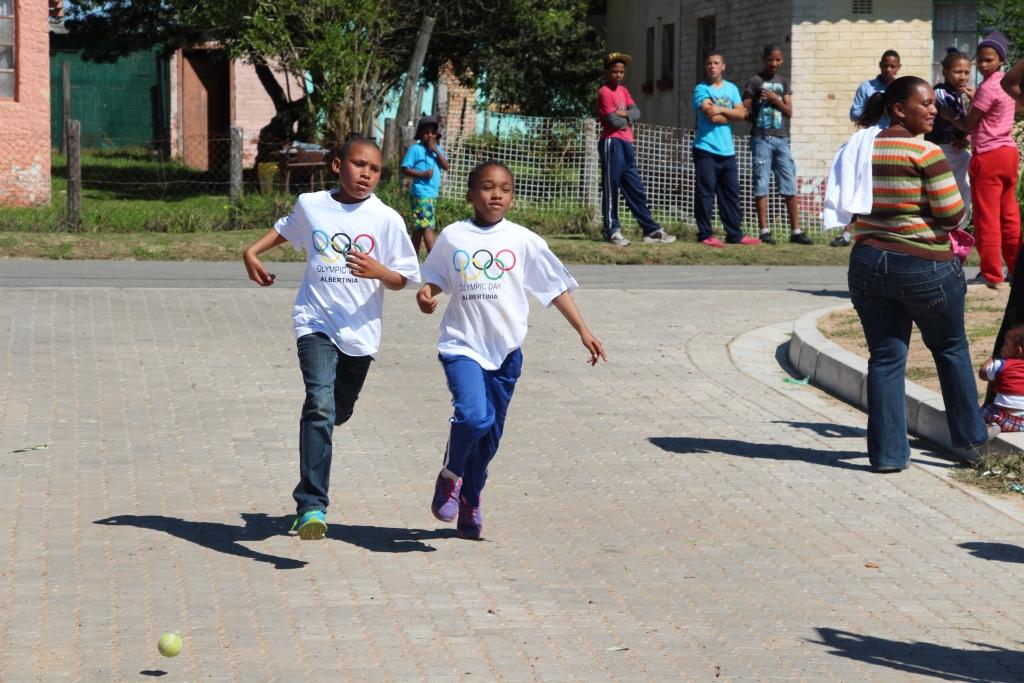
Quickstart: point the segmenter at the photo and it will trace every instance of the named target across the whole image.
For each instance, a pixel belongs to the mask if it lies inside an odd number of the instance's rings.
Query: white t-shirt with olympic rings
[[[307,266],[293,306],[293,327],[296,338],[316,332],[325,333],[343,353],[352,356],[374,355],[380,347],[384,287],[379,280],[358,278],[352,274],[346,264],[346,255],[353,249],[369,254],[386,267],[414,282],[420,281],[417,255],[414,251],[401,216],[374,195],[357,204],[344,204],[333,199],[331,190],[300,195],[291,214],[277,221],[274,228],[298,250],[306,250]]]
[[[487,370],[497,370],[510,352],[521,346],[526,336],[529,309],[528,292],[546,307],[561,293],[575,290],[579,285],[566,268],[551,251],[543,239],[523,226],[504,220],[488,228],[480,228],[468,219],[446,226],[422,266],[423,282],[435,284],[451,296],[441,322],[438,349],[441,354],[469,356]]]

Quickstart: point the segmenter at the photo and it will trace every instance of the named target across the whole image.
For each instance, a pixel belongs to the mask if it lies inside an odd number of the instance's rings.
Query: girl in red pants
[[[1015,194],[1020,154],[1012,136],[1015,102],[1001,87],[1003,76],[1001,69],[1006,57],[1009,42],[1001,32],[994,31],[979,43],[976,59],[977,70],[983,77],[969,113],[952,121],[956,127],[970,133],[973,155],[969,168],[976,242],[981,261],[980,281],[994,289],[1004,282],[1003,261],[1009,273],[1014,271],[1020,244],[1020,214]]]

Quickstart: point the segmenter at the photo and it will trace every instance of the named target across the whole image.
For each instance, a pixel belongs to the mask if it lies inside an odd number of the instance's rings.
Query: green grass
[[[269,196],[260,195],[254,174],[246,171],[244,197],[240,205],[231,207],[223,181],[227,174],[222,169],[204,173],[173,161],[162,160],[149,149],[89,150],[82,153],[83,212],[81,225],[72,231],[66,222],[66,159],[53,155],[52,204],[44,207],[0,207],[0,258],[179,260],[234,260],[245,246],[290,211],[295,198],[279,192]],[[673,245],[644,245],[635,231],[625,231],[635,244],[620,250],[601,241],[591,209],[581,208],[551,212],[527,205],[513,208],[508,217],[546,237],[557,255],[568,263],[621,264],[844,265],[850,252],[821,244],[809,247],[787,244],[784,229],[776,235],[780,243],[774,246],[709,249],[697,244],[692,226],[666,222],[666,227],[681,239]],[[388,169],[389,178],[377,188],[378,197],[410,219],[409,202],[392,167]],[[469,210],[465,201],[440,198],[435,209],[438,225],[445,225],[467,217]],[[270,254],[272,259],[291,260],[302,258],[290,250]],[[308,186],[300,180],[296,187],[306,190]]]

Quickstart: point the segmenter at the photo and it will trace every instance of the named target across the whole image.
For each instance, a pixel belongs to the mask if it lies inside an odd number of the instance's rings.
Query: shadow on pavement
[[[922,642],[904,642],[869,636],[828,628],[817,628],[821,641],[808,641],[831,648],[830,654],[914,674],[950,681],[1010,683],[1019,683],[1024,669],[1024,652],[1017,652],[982,643],[970,643],[984,649],[969,650]]]
[[[1019,546],[1005,543],[981,542],[967,542],[959,544],[960,547],[968,550],[972,556],[987,560],[1015,563],[1024,563],[1024,548]]]
[[[432,530],[336,524],[328,527],[327,538],[339,540],[364,548],[373,552],[434,552],[436,548],[423,542],[429,540],[457,538],[456,530],[452,529],[440,529]]]
[[[276,569],[295,569],[307,565],[305,561],[265,554],[242,545],[239,541],[261,541],[274,536],[286,534],[291,526],[292,516],[270,517],[264,513],[241,513],[245,526],[235,526],[213,522],[195,522],[155,515],[120,515],[94,521],[95,524],[111,526],[131,526],[161,531],[219,552],[273,564]]]
[[[868,471],[870,467],[866,464],[856,464],[845,461],[850,459],[865,458],[865,453],[860,451],[825,451],[782,444],[745,442],[731,439],[721,439],[686,437],[650,437],[649,441],[654,445],[668,452],[681,454],[700,453],[717,453],[752,458],[799,461],[845,469]]]
[[[803,429],[811,431],[820,436],[830,438],[865,438],[867,433],[865,429],[832,423],[822,422],[805,422],[782,420],[775,420],[773,424],[785,424],[797,429]]]
[[[850,295],[849,291],[845,289],[838,290],[830,289],[819,289],[815,290],[811,289],[790,289],[789,291],[808,294],[816,296],[827,297],[833,297],[845,299],[849,299]]]

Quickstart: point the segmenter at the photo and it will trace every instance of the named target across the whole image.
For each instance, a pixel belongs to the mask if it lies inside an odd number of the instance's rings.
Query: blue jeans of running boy
[[[910,452],[907,437],[905,397],[905,369],[912,324],[917,324],[925,344],[932,353],[940,382],[951,440],[954,446],[965,447],[986,443],[987,432],[977,401],[977,390],[964,325],[965,280],[960,260],[934,261],[883,250],[867,245],[858,245],[851,252],[848,280],[852,301],[861,321],[869,350],[867,386],[868,418],[868,454],[872,467],[878,469],[902,469],[908,465]]]
[[[506,415],[522,366],[522,353],[517,349],[508,355],[497,370],[485,370],[472,358],[456,355],[439,355],[452,396],[454,410],[444,464],[445,468],[463,479],[460,499],[472,507],[479,506],[481,492],[486,482],[488,465],[495,456],[502,435]]]
[[[741,227],[742,214],[736,157],[718,155],[694,147],[693,156],[695,171],[695,200],[694,205],[695,217],[698,229],[698,241],[703,241],[713,236],[712,224],[716,199],[719,213],[726,235],[726,242],[736,243],[743,239],[743,233]]]
[[[342,352],[324,333],[314,333],[300,337],[297,341],[299,362],[305,386],[305,400],[301,412],[299,441],[300,457],[300,480],[293,493],[299,515],[313,509],[326,510],[329,503],[328,493],[332,455],[333,428],[345,423],[351,416],[372,360],[372,356],[350,356]]]
[[[661,226],[652,217],[649,209],[644,185],[637,168],[635,149],[632,143],[618,138],[606,138],[598,142],[598,148],[602,179],[602,207],[603,235],[607,239],[620,230],[618,214],[618,200],[620,191],[628,207],[640,225],[645,236],[660,230]]]

